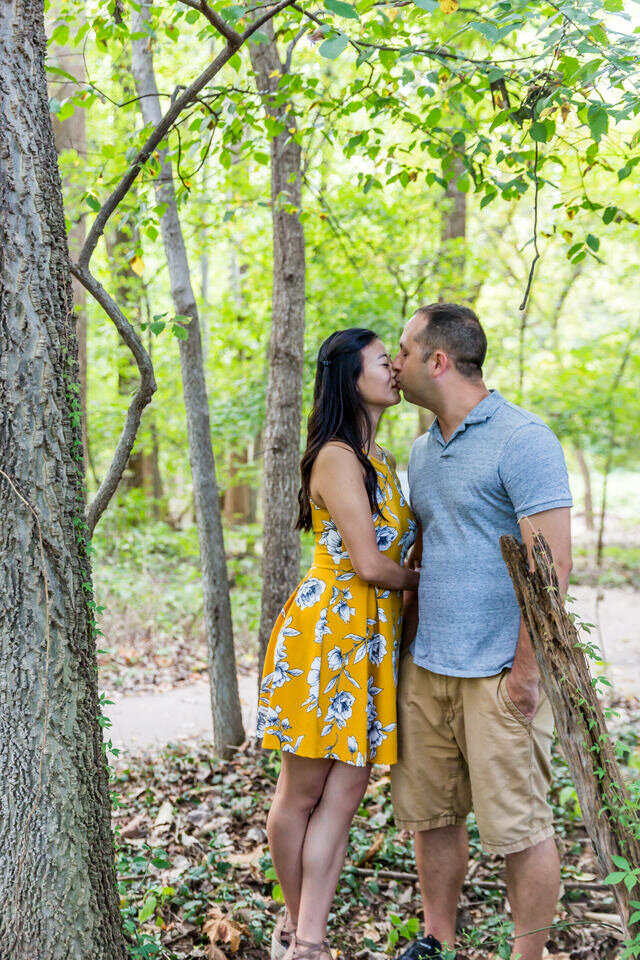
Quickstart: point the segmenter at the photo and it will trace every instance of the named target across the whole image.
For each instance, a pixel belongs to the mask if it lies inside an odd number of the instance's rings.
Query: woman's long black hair
[[[299,512],[296,529],[307,530],[312,529],[312,515],[309,501],[311,471],[321,446],[332,440],[339,440],[350,446],[365,469],[365,484],[372,512],[377,512],[377,477],[375,469],[363,451],[368,449],[372,438],[372,426],[367,409],[357,389],[357,381],[363,368],[361,352],[369,343],[378,338],[375,332],[362,328],[351,328],[333,333],[320,346],[317,363],[313,408],[308,420],[307,445],[300,464],[301,486],[298,496]]]

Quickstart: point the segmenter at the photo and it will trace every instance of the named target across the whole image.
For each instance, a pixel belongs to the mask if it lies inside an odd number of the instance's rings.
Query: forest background
[[[100,630],[100,683],[107,692],[169,687],[210,671],[215,746],[222,755],[244,739],[235,685],[235,661],[254,683],[268,629],[312,544],[292,533],[298,459],[319,343],[339,326],[368,326],[377,331],[393,354],[404,322],[420,303],[446,298],[473,305],[490,337],[485,381],[546,419],[565,445],[577,507],[575,583],[638,591],[640,565],[637,269],[640,213],[637,189],[639,4],[632,2],[458,4],[457,0],[297,4],[243,6],[188,0],[149,5],[130,2],[56,3],[47,6],[49,90],[74,276],[88,518]],[[145,804],[120,832],[120,902],[134,956],[195,954],[220,949],[261,957],[265,905],[255,897],[273,877],[259,825],[258,794],[277,771],[268,761],[222,776],[208,752],[194,749],[142,768],[116,760],[115,778],[129,805]],[[404,404],[386,414],[378,437],[404,468],[413,439],[429,425],[426,414]],[[234,862],[222,804],[191,813],[195,834],[182,832],[195,777],[204,793],[214,783],[253,845]],[[369,911],[366,948],[376,955],[386,923],[397,937],[414,935],[417,927],[379,915],[377,882],[356,889]],[[406,867],[411,853],[402,837],[370,841],[363,830],[356,863]],[[171,111],[210,63],[220,66],[139,161],[164,111]],[[383,784],[373,790],[361,818],[381,828],[391,819]],[[219,906],[239,897],[225,875],[235,868],[253,872],[233,919]],[[556,803],[574,825],[581,815],[565,774]],[[237,33],[264,15],[264,23],[240,46]],[[242,777],[254,779],[253,805],[243,791]],[[104,213],[131,170],[127,191]],[[629,760],[638,741],[623,730]]]
[[[329,1],[323,12],[327,41],[316,24],[293,13],[278,22],[278,50],[288,69],[271,70],[300,153],[301,208],[306,260],[303,408],[309,410],[318,345],[331,331],[344,326],[372,326],[394,353],[404,322],[419,304],[441,298],[468,303],[479,313],[489,336],[486,381],[549,422],[565,445],[576,501],[588,534],[578,541],[578,564],[611,585],[637,580],[638,544],[630,527],[638,513],[639,419],[635,297],[638,218],[634,56],[639,10],[635,3],[583,4],[564,22],[551,4],[534,22],[526,3],[457,9],[457,3],[369,4],[352,8]],[[180,119],[166,145],[175,165],[176,193],[200,321],[217,481],[225,527],[235,634],[241,660],[257,661],[265,409],[274,271],[270,144],[286,122],[264,110],[250,57],[245,50],[226,67],[225,77]],[[143,418],[117,498],[96,530],[94,567],[112,655],[126,661],[133,634],[151,639],[155,657],[172,657],[176,641],[193,653],[201,632],[202,606],[194,504],[178,352],[182,331],[171,296],[152,167],[143,171],[112,219],[94,256],[94,272],[123,308],[152,356],[159,389]],[[77,125],[60,157],[68,224],[80,234],[135,154],[144,129],[131,68],[131,41],[152,44],[161,105],[192,79],[220,47],[220,33],[189,4],[154,5],[152,23],[132,32],[129,8],[61,8],[51,30],[52,110],[65,129]],[[98,303],[81,297],[86,331],[87,484],[93,492],[107,471],[137,379],[130,354]],[[429,421],[404,403],[384,416],[380,438],[404,467],[412,441]],[[418,36],[471,61],[401,51]],[[365,31],[384,49],[361,52],[347,46],[345,37]],[[533,239],[536,154],[540,172],[535,245]],[[541,253],[524,310],[520,308],[537,250]],[[232,23],[244,9],[227,6],[223,15]],[[620,78],[610,76],[613,58],[621,57]],[[70,82],[59,70],[83,77],[79,88]],[[132,579],[137,583],[135,609],[129,602]]]

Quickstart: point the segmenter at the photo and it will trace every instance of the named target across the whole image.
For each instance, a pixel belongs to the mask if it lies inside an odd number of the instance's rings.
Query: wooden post
[[[533,570],[529,565],[526,548],[512,536],[502,536],[500,542],[503,556],[511,577],[519,605],[532,641],[544,688],[552,706],[558,737],[574,782],[585,824],[603,876],[619,870],[613,862],[613,856],[623,856],[634,869],[640,867],[640,815],[633,805],[623,780],[601,707],[593,686],[584,644],[564,606],[548,545],[540,534],[535,534],[533,549]],[[630,894],[623,882],[612,887],[625,931],[630,938],[640,933],[640,923],[629,924],[629,899],[640,900],[640,889],[637,885]]]

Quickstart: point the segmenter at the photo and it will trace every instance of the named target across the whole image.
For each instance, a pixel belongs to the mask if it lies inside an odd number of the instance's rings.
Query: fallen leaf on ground
[[[243,934],[248,932],[246,927],[235,922],[222,911],[217,905],[213,905],[210,909],[203,927],[203,931],[209,939],[211,944],[222,943],[229,944],[230,952],[237,953]]]
[[[165,800],[161,805],[153,825],[156,828],[162,826],[169,826],[173,821],[173,805],[169,800]]]
[[[144,836],[148,831],[146,825],[147,818],[145,813],[140,813],[132,818],[129,822],[122,827],[120,831],[120,838],[127,839]]]

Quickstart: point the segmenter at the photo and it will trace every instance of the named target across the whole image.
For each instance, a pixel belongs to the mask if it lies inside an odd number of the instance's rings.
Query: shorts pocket
[[[511,670],[505,669],[502,674],[499,681],[497,695],[499,700],[509,714],[524,727],[529,728],[532,724],[535,716],[529,717],[523,713],[513,701],[509,695],[507,688],[507,678]]]

